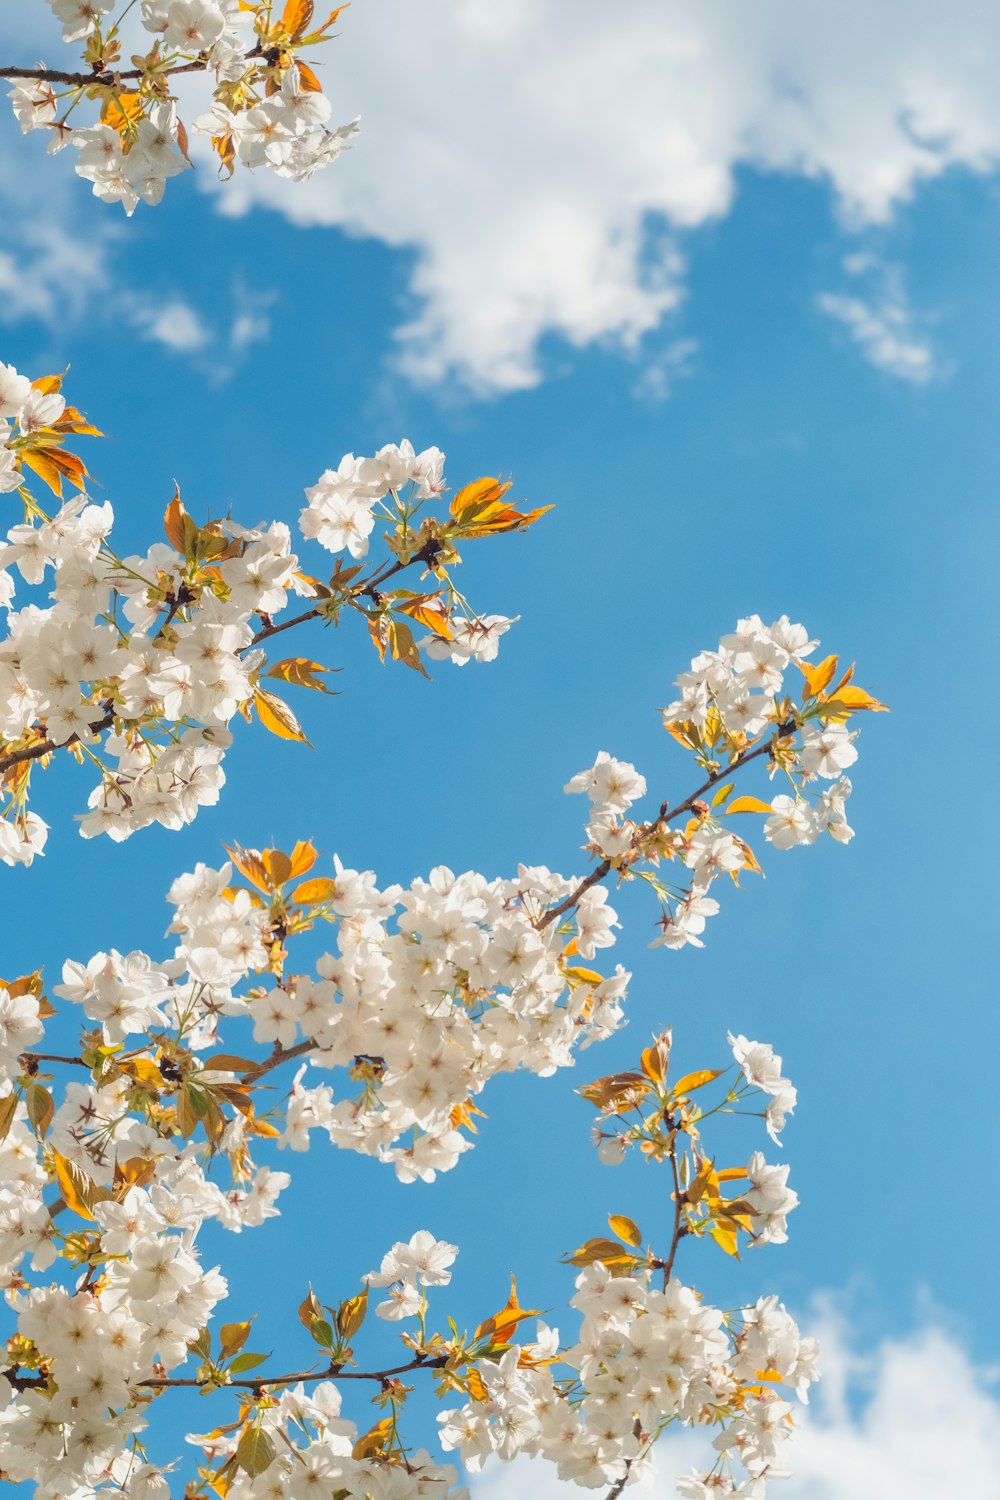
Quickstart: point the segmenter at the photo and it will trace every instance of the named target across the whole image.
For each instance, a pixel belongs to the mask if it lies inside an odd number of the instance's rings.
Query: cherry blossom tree
[[[481,1098],[494,1076],[522,1069],[544,1079],[624,1026],[630,974],[608,960],[620,934],[613,889],[637,881],[648,891],[653,947],[701,947],[722,888],[760,873],[759,853],[854,837],[846,816],[860,715],[883,709],[798,623],[749,616],[681,673],[663,727],[694,761],[689,784],[668,792],[604,750],[564,788],[586,802],[582,868],[568,875],[525,864],[500,879],[438,866],[402,887],[336,861],[324,870],[310,836],[279,849],[228,847],[228,861],[177,875],[165,894],[172,912],[166,951],[68,955],[55,985],[35,971],[0,984],[0,1267],[9,1324],[0,1381],[0,1474],[46,1500],[219,1496],[223,1500],[403,1500],[462,1496],[460,1473],[525,1454],[612,1500],[653,1465],[656,1440],[675,1424],[707,1428],[705,1466],[680,1484],[691,1499],[763,1493],[818,1369],[818,1351],[772,1293],[735,1310],[710,1307],[692,1284],[694,1257],[782,1243],[798,1197],[757,1141],[747,1159],[727,1117],[751,1113],[776,1145],[797,1098],[770,1044],[732,1034],[716,1056],[673,1068],[670,1031],[636,1046],[634,1068],[597,1078],[577,1091],[596,1109],[595,1154],[609,1167],[635,1152],[665,1177],[666,1233],[618,1210],[568,1254],[565,1333],[544,1322],[524,1287],[464,1332],[445,1311],[457,1249],[423,1228],[392,1245],[357,1287],[326,1287],[320,1267],[294,1266],[304,1294],[284,1359],[251,1349],[254,1308],[229,1305],[225,1266],[203,1266],[198,1234],[206,1223],[248,1232],[276,1214],[295,1153],[340,1148],[371,1156],[406,1183],[470,1165]],[[155,823],[177,829],[224,795],[224,756],[252,721],[285,740],[305,742],[310,723],[283,695],[330,690],[318,643],[319,631],[360,626],[386,665],[489,664],[515,619],[475,609],[456,580],[469,545],[533,527],[549,507],[518,508],[495,476],[449,487],[441,451],[390,443],[368,458],[348,454],[306,490],[296,539],[285,524],[189,515],[177,491],[143,554],[115,550],[112,505],[88,500],[83,445],[101,434],[50,375],[32,377],[0,363],[0,489],[19,510],[1,549],[0,856],[17,882],[45,847],[44,780],[72,759],[93,775],[80,833],[120,841]],[[188,164],[187,136],[171,92],[175,75],[197,73],[214,83],[214,103],[192,126],[209,136],[224,172],[262,166],[299,178],[334,158],[354,128],[327,129],[329,110],[303,52],[328,38],[339,11],[317,24],[310,1],[238,4],[231,0],[144,0],[113,21],[111,0],[51,0],[69,44],[83,44],[83,72],[6,68],[21,125],[78,148],[77,170],[129,212]],[[208,1431],[188,1436],[195,1458],[154,1459],[152,1434],[173,1391],[205,1393]],[[415,1431],[407,1399],[422,1381],[439,1400],[437,1431]],[[371,1356],[373,1318],[400,1325],[396,1359]],[[155,41],[119,69],[127,13]],[[301,936],[326,925],[330,949],[310,966],[299,957]]]
[[[130,216],[140,202],[160,203],[167,181],[192,166],[189,130],[179,111],[178,86],[198,80],[207,87],[196,97],[207,107],[191,120],[191,133],[209,142],[224,178],[240,167],[266,169],[300,181],[334,161],[357,133],[358,120],[331,127],[331,107],[316,72],[305,59],[330,38],[344,5],[322,16],[310,0],[288,0],[283,8],[267,0],[132,0],[117,7],[114,0],[50,0],[67,46],[74,49],[74,67],[0,66],[0,78],[11,80],[10,100],[23,133],[43,132],[49,153],[75,148],[76,169],[102,201],[120,204]]]

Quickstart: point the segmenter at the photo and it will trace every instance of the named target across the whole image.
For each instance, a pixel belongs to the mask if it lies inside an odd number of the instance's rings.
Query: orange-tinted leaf
[[[449,617],[442,604],[438,594],[422,595],[416,594],[410,595],[400,590],[394,597],[394,608],[419,622],[444,639],[452,639],[452,634]]]
[[[261,891],[267,892],[270,888],[268,875],[259,851],[251,849],[244,849],[238,845],[228,845],[223,845],[232,861],[243,876]]]
[[[668,1074],[672,1034],[669,1029],[661,1035],[641,1054],[641,1065],[643,1073],[654,1082],[661,1082]]]
[[[338,1333],[342,1339],[349,1340],[362,1325],[367,1311],[368,1293],[367,1289],[341,1303],[336,1315],[336,1324]]]
[[[584,1267],[599,1261],[610,1268],[621,1267],[633,1268],[640,1260],[616,1241],[605,1238],[594,1238],[586,1242],[572,1254],[562,1258],[567,1263],[580,1267]]]
[[[830,699],[824,701],[823,709],[824,715],[831,714],[842,709],[853,713],[860,711],[885,712],[889,711],[888,707],[877,700],[862,689],[855,686],[844,686],[836,689]]]
[[[333,879],[326,877],[317,877],[302,883],[292,892],[292,900],[304,905],[319,904],[333,899],[337,893],[337,885]]]
[[[70,1209],[86,1219],[94,1220],[93,1208],[95,1203],[111,1197],[107,1190],[99,1187],[85,1170],[53,1150],[52,1154],[58,1186],[63,1200]]]
[[[289,682],[294,685],[308,688],[326,693],[330,691],[328,687],[316,674],[328,672],[332,670],[306,658],[289,658],[269,665],[266,676]]]
[[[160,1091],[164,1086],[164,1078],[156,1064],[151,1059],[140,1057],[121,1061],[118,1065],[123,1072],[145,1087]]]
[[[595,1104],[606,1114],[622,1113],[636,1106],[650,1091],[651,1084],[641,1073],[623,1072],[602,1078],[577,1090],[582,1097]]]
[[[175,489],[175,495],[166,508],[164,515],[164,528],[167,539],[177,552],[184,554],[185,550],[185,535],[183,522],[186,513],[180,498],[179,489]]]
[[[51,462],[50,455],[40,450],[23,450],[20,455],[22,466],[30,467],[59,498],[62,494],[62,477],[57,466]]]
[[[426,676],[426,672],[422,664],[419,651],[415,644],[412,632],[408,625],[389,616],[386,620],[386,633],[388,645],[392,657]]]
[[[810,665],[806,663],[799,663],[799,668],[805,678],[806,686],[806,696],[814,697],[823,692],[833,679],[837,669],[838,657],[832,654],[816,665]]]
[[[475,1332],[475,1338],[490,1338],[494,1344],[507,1344],[519,1323],[528,1318],[538,1316],[539,1310],[521,1308],[518,1302],[515,1276],[511,1273],[511,1290],[507,1303],[498,1313],[480,1323]]]
[[[155,1175],[156,1165],[155,1159],[137,1157],[128,1159],[123,1163],[115,1162],[114,1171],[114,1181],[115,1197],[122,1198],[132,1186],[145,1187],[151,1183]]]
[[[261,852],[261,861],[268,875],[272,888],[283,885],[291,877],[292,869],[291,859],[280,850],[269,849]]]
[[[124,138],[134,127],[137,121],[142,118],[145,110],[145,101],[139,92],[121,92],[114,96],[106,98],[102,107],[100,117],[102,123],[109,125]]]
[[[50,1093],[41,1083],[32,1082],[26,1090],[25,1098],[29,1120],[37,1133],[43,1140],[55,1112],[54,1101]]]
[[[296,64],[298,70],[301,88],[308,92],[322,92],[322,86],[316,75],[310,67],[299,59]]]
[[[450,504],[451,515],[457,520],[462,518],[465,513],[480,510],[483,506],[495,504],[511,489],[511,481],[504,482],[494,477],[483,477],[465,486],[456,493]]]
[[[259,1065],[253,1061],[238,1055],[223,1053],[218,1053],[204,1059],[201,1064],[206,1071],[232,1072],[238,1074],[254,1070]]]
[[[43,394],[58,393],[61,389],[63,379],[66,372],[62,375],[51,375],[38,378],[32,382],[32,389],[37,390]]]
[[[392,1433],[395,1419],[391,1416],[383,1419],[354,1443],[351,1456],[356,1460],[375,1458],[384,1453],[391,1443]]]
[[[723,1070],[698,1070],[690,1073],[681,1078],[673,1087],[673,1093],[678,1096],[691,1092],[706,1085],[721,1075]]]
[[[312,18],[314,7],[313,0],[287,0],[281,19],[281,26],[294,40],[304,32]]]
[[[308,872],[313,866],[318,856],[315,847],[308,841],[297,841],[293,848],[291,856],[291,873],[293,877],[298,877]]]

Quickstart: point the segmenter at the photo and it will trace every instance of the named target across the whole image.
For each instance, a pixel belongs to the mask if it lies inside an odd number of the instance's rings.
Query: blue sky
[[[254,1301],[263,1256],[284,1275],[261,1319],[267,1347],[282,1347],[286,1313],[311,1279],[332,1301],[394,1241],[423,1226],[462,1245],[454,1302],[469,1320],[500,1305],[509,1268],[534,1306],[557,1308],[570,1283],[557,1257],[622,1211],[651,1226],[667,1214],[663,1185],[638,1168],[600,1169],[588,1142],[591,1115],[573,1088],[630,1062],[651,1031],[672,1023],[678,1057],[697,1068],[724,1058],[727,1027],[774,1043],[801,1095],[785,1144],[799,1198],[788,1244],[730,1266],[708,1246],[691,1251],[681,1270],[724,1304],[773,1289],[804,1319],[820,1293],[834,1295],[853,1344],[866,1351],[940,1323],[974,1362],[995,1359],[996,1318],[982,1316],[995,1258],[995,918],[995,693],[1000,265],[998,181],[970,151],[904,201],[844,217],[849,184],[734,159],[728,200],[686,229],[656,209],[645,216],[635,284],[665,275],[677,300],[630,349],[618,328],[537,322],[519,352],[526,389],[491,389],[478,349],[462,357],[460,307],[437,296],[438,334],[423,335],[420,379],[400,368],[399,326],[427,317],[428,236],[344,232],[318,207],[307,225],[244,197],[234,217],[190,180],[171,183],[165,205],[120,225],[68,172],[4,130],[2,196],[53,185],[20,234],[2,231],[16,276],[41,278],[31,309],[9,288],[0,357],[33,374],[71,364],[70,394],[108,433],[90,465],[116,511],[119,546],[145,545],[177,480],[190,510],[295,520],[303,487],[350,448],[359,453],[403,437],[444,448],[453,485],[484,473],[511,473],[518,498],[558,507],[528,534],[466,549],[466,581],[480,609],[521,616],[492,667],[438,668],[433,683],[382,666],[351,628],[308,639],[319,660],[341,668],[336,699],[299,701],[314,752],[240,728],[221,804],[179,834],[148,830],[120,848],[74,835],[86,783],[67,769],[43,779],[36,805],[52,826],[45,859],[29,873],[6,871],[9,973],[114,946],[161,952],[169,879],[198,860],[219,861],[223,839],[288,846],[302,836],[391,882],[442,864],[504,874],[520,861],[581,869],[582,805],[560,789],[601,748],[638,764],[657,799],[687,794],[693,771],[657,723],[675,674],[746,612],[801,618],[894,712],[864,723],[851,817],[856,841],[764,857],[765,877],[727,895],[704,952],[647,951],[655,911],[632,891],[616,902],[625,923],[616,956],[634,972],[626,1031],[552,1080],[501,1079],[487,1096],[478,1149],[433,1186],[400,1187],[377,1165],[318,1147],[296,1169],[280,1221],[221,1245],[236,1300]],[[81,278],[53,273],[33,236],[45,224],[91,258]],[[143,334],[172,306],[181,350]],[[441,207],[460,252],[463,215],[443,182]],[[241,313],[253,317],[253,342],[234,350],[230,330]],[[733,1161],[761,1142],[732,1123]],[[351,158],[352,185],[366,169],[364,135]],[[202,333],[183,336],[182,300]]]

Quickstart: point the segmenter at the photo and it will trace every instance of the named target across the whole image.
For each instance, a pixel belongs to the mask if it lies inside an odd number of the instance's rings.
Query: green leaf
[[[270,1437],[261,1426],[256,1424],[244,1432],[238,1443],[235,1456],[238,1465],[250,1478],[254,1478],[265,1472],[273,1461],[275,1456],[275,1447]]]

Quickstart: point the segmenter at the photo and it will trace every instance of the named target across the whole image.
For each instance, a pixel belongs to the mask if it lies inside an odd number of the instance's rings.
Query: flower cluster
[[[17,79],[9,94],[22,132],[46,130],[50,153],[71,145],[77,150],[76,170],[103,202],[119,203],[130,216],[141,200],[151,205],[161,201],[167,181],[191,166],[187,130],[179,114],[171,82],[176,74],[200,73],[215,80],[211,107],[192,122],[192,132],[209,140],[223,176],[231,176],[238,163],[302,181],[334,160],[357,133],[358,121],[330,128],[331,106],[315,73],[299,53],[328,39],[341,7],[313,26],[313,0],[289,0],[278,17],[271,0],[246,5],[238,0],[142,0],[138,12],[126,4],[118,21],[111,18],[114,0],[49,0],[68,43],[82,43],[84,71],[76,75],[57,70],[0,70]],[[118,67],[125,40],[148,50],[133,53],[131,70]],[[81,124],[79,110],[89,100],[99,106],[96,124]]]
[[[271,1357],[246,1349],[253,1320],[210,1326],[228,1289],[220,1268],[203,1269],[198,1240],[206,1223],[237,1233],[273,1217],[291,1176],[275,1164],[309,1148],[313,1132],[391,1165],[403,1181],[430,1180],[471,1148],[480,1097],[492,1077],[519,1069],[546,1076],[621,1026],[629,974],[592,968],[618,929],[604,882],[642,879],[673,921],[718,878],[758,868],[749,846],[726,828],[728,816],[773,808],[720,782],[759,758],[805,802],[814,777],[836,775],[813,745],[875,703],[829,659],[798,667],[805,683],[798,701],[774,685],[758,736],[727,726],[719,710],[668,726],[692,751],[706,783],[643,823],[627,817],[647,787],[635,768],[604,753],[566,786],[590,801],[586,846],[597,862],[575,880],[534,865],[502,879],[438,868],[402,887],[334,861],[332,875],[316,874],[317,849],[230,849],[230,862],[181,875],[169,889],[174,945],[166,957],[113,950],[66,963],[54,995],[82,1011],[86,1025],[68,1053],[38,1050],[65,1037],[70,1013],[57,1014],[35,973],[0,987],[0,1277],[14,1321],[0,1378],[0,1467],[13,1480],[36,1480],[39,1495],[117,1490],[133,1500],[168,1500],[167,1479],[143,1446],[152,1395],[179,1384],[240,1390],[236,1419],[190,1439],[202,1450],[201,1486],[243,1500],[264,1495],[459,1499],[456,1474],[402,1437],[408,1372],[431,1371],[443,1401],[439,1439],[474,1471],[487,1456],[535,1455],[581,1486],[620,1488],[647,1468],[656,1439],[674,1423],[714,1427],[717,1464],[684,1482],[688,1493],[761,1495],[790,1427],[791,1403],[816,1377],[816,1350],[773,1296],[731,1311],[709,1307],[675,1272],[680,1245],[706,1239],[728,1255],[785,1241],[796,1203],[787,1169],[754,1150],[743,1165],[722,1166],[704,1144],[712,1117],[757,1112],[776,1142],[798,1099],[770,1045],[731,1034],[732,1065],[671,1077],[669,1032],[643,1050],[638,1065],[578,1089],[602,1116],[594,1136],[601,1161],[616,1165],[631,1151],[672,1171],[673,1233],[659,1253],[624,1214],[566,1258],[578,1273],[571,1307],[582,1321],[569,1347],[543,1322],[529,1341],[515,1284],[506,1305],[467,1334],[430,1331],[430,1296],[449,1284],[457,1248],[423,1230],[392,1246],[355,1296],[327,1306],[311,1291],[298,1309],[315,1362],[286,1376],[251,1373]],[[12,798],[21,795],[23,751],[59,726],[88,755],[107,748],[87,714],[103,711],[137,768],[158,719],[177,713],[163,751],[225,721],[251,692],[260,718],[291,712],[261,686],[258,644],[300,573],[284,528],[198,527],[175,499],[166,512],[167,539],[139,558],[109,556],[102,510],[78,501],[48,519],[30,499],[30,519],[8,534],[8,558],[27,582],[55,571],[55,606],[13,608],[0,662],[35,700],[12,730]],[[405,619],[420,620],[438,641],[454,641],[455,590],[416,594],[383,586],[414,559],[441,580],[461,538],[519,529],[536,517],[510,509],[501,483],[483,479],[456,494],[445,518],[425,510],[442,487],[440,455],[400,444],[365,460],[350,456],[309,492],[303,527],[343,553],[328,586],[308,581],[324,619],[360,609],[376,645],[405,660]],[[359,1370],[355,1344],[376,1288],[378,1319],[403,1325],[404,1362],[375,1371]],[[10,370],[4,376],[21,437],[8,442],[18,467],[63,449],[59,428],[21,422],[30,397]],[[340,1414],[339,1378],[376,1382],[383,1415],[367,1432]],[[308,974],[292,969],[294,940],[323,921],[336,937]],[[388,521],[392,562],[364,575],[373,514]],[[799,627],[742,622],[735,639],[779,634],[808,647]],[[89,707],[70,722],[56,666],[70,662],[65,678]],[[271,1075],[300,1064],[277,1102]],[[66,1066],[72,1079],[58,1092],[49,1068]],[[670,862],[683,874],[672,886],[658,872]]]
[[[657,893],[663,910],[654,944],[671,947],[700,946],[707,919],[719,911],[718,901],[707,893],[717,879],[760,869],[752,850],[724,821],[732,814],[766,812],[765,838],[780,850],[815,841],[824,830],[842,844],[853,836],[843,811],[852,783],[840,773],[857,759],[856,732],[845,725],[855,712],[883,710],[883,705],[852,683],[853,667],[837,677],[838,657],[831,656],[815,667],[806,662],[818,643],[785,615],[768,627],[757,615],[740,620],[734,633],[723,637],[717,650],[700,653],[676,683],[682,695],[663,710],[664,725],[673,738],[690,751],[709,778],[701,789],[712,801],[695,796],[672,808],[663,802],[658,817],[639,825],[626,816],[633,803],[646,793],[646,781],[633,767],[602,752],[593,767],[570,780],[565,790],[586,793],[592,805],[588,831],[591,851],[625,880],[641,874]],[[766,753],[770,777],[784,776],[792,790],[767,803],[755,797],[730,797],[734,785],[724,777]],[[691,872],[687,879],[668,881],[648,869],[669,860]],[[799,702],[788,691],[785,675],[794,667],[804,680]],[[834,780],[836,784],[809,800],[816,779]],[[683,813],[691,814],[684,827],[669,828]]]
[[[7,629],[0,642],[0,778],[9,798],[0,810],[0,859],[26,865],[43,848],[47,827],[27,806],[32,768],[64,745],[98,771],[80,832],[122,839],[153,822],[176,829],[218,799],[233,717],[255,713],[268,730],[288,739],[306,740],[293,711],[273,689],[280,682],[326,692],[323,665],[302,656],[269,661],[262,644],[290,623],[338,623],[344,610],[362,615],[378,654],[425,671],[412,626],[421,623],[457,662],[495,657],[500,616],[477,617],[452,584],[459,540],[524,528],[542,512],[521,513],[497,498],[507,487],[489,479],[460,490],[442,516],[444,456],[436,448],[417,454],[408,442],[386,446],[371,459],[344,458],[340,491],[330,471],[309,491],[301,519],[303,534],[339,556],[329,583],[302,573],[289,528],[282,521],[247,529],[229,518],[197,526],[176,495],[164,514],[165,537],[140,554],[121,556],[111,547],[112,506],[87,502],[86,467],[65,445],[75,435],[100,435],[63,397],[56,377],[33,382],[0,363],[0,489],[20,495],[25,519],[10,527],[0,548],[0,605],[6,609]],[[81,491],[49,515],[26,487],[32,471],[61,498],[65,480]],[[367,569],[350,559],[365,559],[377,520],[384,523],[389,559]],[[414,565],[434,580],[423,592],[387,586],[391,578]],[[32,589],[50,588],[15,607],[15,574]],[[274,623],[296,597],[310,602],[303,615]]]
[[[657,1438],[673,1424],[714,1427],[717,1465],[683,1484],[724,1486],[738,1463],[749,1487],[724,1491],[759,1496],[790,1431],[791,1393],[806,1401],[819,1353],[773,1295],[728,1313],[708,1305],[673,1270],[681,1237],[709,1234],[727,1250],[721,1226],[728,1222],[759,1244],[773,1238],[777,1208],[750,1201],[762,1183],[754,1168],[716,1171],[697,1147],[709,1117],[768,1094],[779,1064],[768,1046],[739,1037],[733,1048],[742,1073],[712,1109],[698,1109],[692,1096],[721,1073],[701,1070],[669,1084],[670,1038],[665,1033],[643,1052],[640,1072],[599,1081],[580,1091],[614,1117],[655,1101],[656,1109],[633,1132],[649,1162],[669,1160],[674,1172],[674,1232],[666,1258],[647,1248],[633,1219],[611,1215],[613,1237],[589,1241],[566,1259],[579,1270],[569,1305],[580,1319],[571,1345],[540,1319],[530,1340],[523,1327],[538,1311],[520,1306],[514,1281],[507,1303],[468,1334],[431,1332],[430,1297],[449,1284],[458,1249],[424,1229],[393,1245],[356,1295],[327,1307],[311,1289],[297,1311],[313,1347],[314,1363],[289,1375],[251,1374],[271,1357],[247,1349],[253,1320],[209,1326],[228,1289],[220,1268],[202,1269],[197,1238],[208,1220],[238,1231],[271,1217],[288,1176],[250,1165],[239,1131],[212,1119],[220,1097],[237,1098],[236,1057],[216,1057],[199,1076],[201,1099],[164,1107],[172,1079],[185,1076],[182,1056],[161,1044],[154,1083],[152,1061],[99,1042],[96,1032],[81,1060],[107,1081],[97,1092],[72,1083],[58,1110],[38,1078],[37,1064],[19,1077],[10,1066],[0,1101],[0,1273],[14,1325],[0,1382],[0,1454],[7,1479],[36,1482],[38,1495],[118,1492],[134,1500],[168,1500],[167,1472],[147,1458],[143,1436],[153,1395],[179,1384],[242,1393],[238,1418],[187,1439],[202,1452],[201,1480],[236,1497],[274,1496],[460,1500],[455,1472],[405,1442],[400,1423],[411,1387],[396,1377],[424,1370],[436,1376],[441,1403],[439,1442],[475,1473],[491,1454],[506,1462],[523,1453],[552,1463],[561,1479],[588,1488],[619,1485],[648,1471]],[[128,970],[135,1006],[104,1022],[128,1034],[146,993],[146,1027],[169,1020],[171,970],[113,956],[76,982],[105,998],[89,1007],[107,1012],[114,969]],[[386,1291],[376,1315],[403,1324],[404,1363],[371,1372],[359,1370],[356,1349],[372,1288]],[[341,1410],[340,1375],[377,1382],[385,1416],[364,1434]],[[210,1178],[211,1154],[196,1146],[186,1112],[203,1119],[209,1140],[239,1159],[245,1187],[224,1194]],[[720,1196],[719,1181],[746,1177],[752,1186],[739,1200]],[[262,1128],[245,1093],[239,1115],[249,1132]],[[51,1206],[42,1198],[51,1178],[61,1197]],[[746,1077],[747,1057],[764,1082],[759,1088]],[[679,1140],[687,1134],[696,1158],[681,1154]],[[83,1228],[60,1223],[70,1213]],[[20,1039],[38,1040],[34,1025]]]

